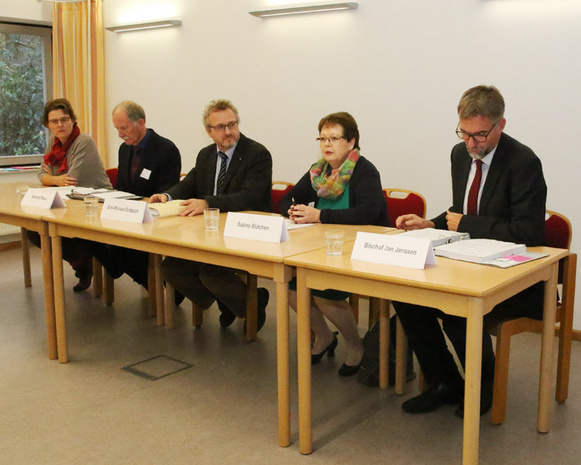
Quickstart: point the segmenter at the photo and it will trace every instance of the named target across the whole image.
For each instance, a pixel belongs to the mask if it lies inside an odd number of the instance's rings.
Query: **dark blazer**
[[[224,194],[213,196],[217,159],[217,149],[216,144],[212,144],[202,149],[197,157],[195,166],[182,181],[166,191],[173,199],[188,199],[192,198],[205,199],[211,208],[219,208],[222,212],[247,210],[266,211],[272,211],[271,191],[272,187],[272,157],[268,150],[262,145],[241,134],[228,168],[225,179]]]
[[[361,156],[356,164],[349,182],[349,208],[336,210],[326,209],[321,210],[320,217],[321,223],[389,226],[386,201],[383,191],[379,172],[371,162]],[[312,188],[309,171],[298,182],[283,198],[280,203],[280,210],[283,215],[288,216],[288,211],[294,198],[297,204],[307,205],[314,201],[316,207],[319,199],[316,191]]]
[[[547,189],[543,174],[541,162],[531,149],[504,133],[501,137],[487,175],[480,202],[479,215],[464,215],[459,224],[458,231],[468,232],[472,238],[487,238],[526,244],[528,246],[545,245],[545,214]],[[472,159],[468,153],[464,143],[460,143],[452,149],[451,157],[453,204],[449,211],[461,213]],[[438,229],[447,229],[445,212],[432,220]]]
[[[150,133],[144,150],[140,157],[141,161],[136,179],[132,180],[130,175],[131,169],[132,147],[124,143],[119,147],[119,154],[118,175],[116,189],[147,197],[157,193],[166,191],[179,181],[181,172],[181,158],[179,150],[172,141],[157,134],[152,129],[148,129]],[[150,171],[149,180],[141,176],[144,168]]]

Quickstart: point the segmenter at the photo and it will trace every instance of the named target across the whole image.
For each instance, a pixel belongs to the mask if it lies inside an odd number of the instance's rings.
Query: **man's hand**
[[[168,196],[165,194],[155,194],[150,197],[148,202],[151,203],[166,203],[168,200]]]
[[[194,216],[202,214],[204,209],[209,207],[207,201],[202,199],[197,199],[193,198],[195,199],[190,199],[182,201],[180,205],[186,207],[178,214],[181,216]]]
[[[417,215],[413,214],[407,214],[398,217],[395,225],[398,229],[411,230],[415,230],[429,228],[434,228],[434,223],[428,220],[422,218]]]
[[[447,212],[446,218],[447,222],[448,230],[457,232],[458,230],[459,224],[463,215],[459,213],[455,213],[448,211]]]

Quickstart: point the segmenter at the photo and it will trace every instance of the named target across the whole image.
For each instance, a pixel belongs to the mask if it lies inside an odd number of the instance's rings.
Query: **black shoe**
[[[408,400],[402,404],[402,409],[407,413],[413,414],[426,413],[437,410],[442,405],[446,404],[453,405],[461,403],[463,399],[463,392],[464,384],[462,380],[441,382],[432,386],[426,391],[415,397]]]
[[[73,287],[73,292],[80,292],[84,291],[90,287],[92,279],[93,273],[92,265],[92,261],[91,257],[86,257],[81,260],[75,263],[74,268],[75,272],[75,276],[79,278],[79,282]]]
[[[266,313],[265,309],[269,301],[269,291],[265,288],[257,288],[257,332],[261,330],[265,323],[266,317]],[[246,334],[246,322],[245,320],[243,331],[244,329],[244,334]]]
[[[230,326],[236,319],[236,315],[224,304],[221,301],[217,300],[218,306],[221,313],[219,317],[220,326],[225,328]]]
[[[492,405],[493,395],[493,391],[492,384],[485,383],[481,387],[480,413],[481,416],[486,413],[491,409]],[[464,419],[464,404],[462,401],[455,411],[455,416]]]
[[[338,344],[337,336],[338,332],[333,332],[333,340],[321,353],[315,354],[311,354],[311,365],[318,364],[326,353],[328,354],[328,357],[334,357],[336,348]]]
[[[344,363],[338,371],[339,376],[346,377],[348,377],[356,374],[359,370],[361,366],[361,363],[351,366]]]

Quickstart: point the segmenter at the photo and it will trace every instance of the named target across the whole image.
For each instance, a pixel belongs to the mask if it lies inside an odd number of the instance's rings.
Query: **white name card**
[[[21,202],[22,206],[42,208],[43,209],[48,209],[60,207],[66,207],[66,205],[58,190],[52,189],[34,188],[27,191]]]
[[[283,217],[279,216],[250,214],[242,213],[228,212],[224,233],[224,237],[231,237],[277,243],[283,242],[289,239],[288,232]]]
[[[141,201],[110,198],[104,201],[101,213],[101,219],[122,221],[132,223],[141,223],[152,222],[153,220],[146,202]]]
[[[350,259],[383,264],[400,266],[410,268],[423,269],[426,264],[435,264],[435,257],[430,239],[408,238],[403,234],[397,235],[389,235],[358,232]]]

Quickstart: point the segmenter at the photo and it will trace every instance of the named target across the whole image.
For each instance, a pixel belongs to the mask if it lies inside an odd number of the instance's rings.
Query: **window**
[[[41,162],[46,144],[48,134],[41,121],[44,104],[52,95],[51,27],[46,27],[0,23],[0,166],[21,165]]]

